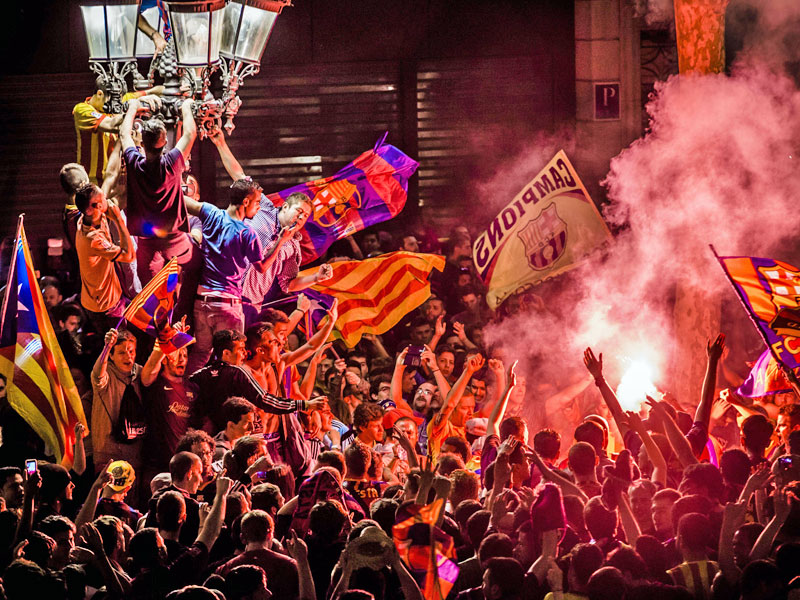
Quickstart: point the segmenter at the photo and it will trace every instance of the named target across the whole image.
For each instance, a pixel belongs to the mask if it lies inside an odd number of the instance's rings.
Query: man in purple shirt
[[[127,173],[128,202],[127,209],[127,226],[131,234],[138,237],[137,260],[139,278],[144,286],[171,258],[176,258],[181,268],[181,282],[176,309],[176,316],[191,315],[191,305],[195,292],[201,264],[200,251],[191,241],[188,215],[182,189],[182,174],[187,169],[192,146],[196,137],[196,126],[192,113],[192,100],[185,100],[181,106],[183,134],[172,149],[166,152],[167,134],[163,121],[157,118],[151,118],[142,124],[142,145],[144,153],[137,147],[132,136],[132,129],[136,113],[142,103],[137,99],[129,100],[128,109],[120,129],[120,136]]]
[[[190,357],[188,371],[192,373],[206,363],[211,356],[213,333],[223,329],[244,330],[244,316],[242,308],[242,278],[249,265],[263,273],[270,266],[275,256],[264,257],[262,246],[256,233],[244,219],[251,219],[259,212],[262,195],[262,186],[248,178],[241,178],[230,187],[230,205],[224,210],[207,203],[197,202],[187,197],[185,200],[189,213],[198,217],[202,225],[203,245],[203,267],[194,308],[196,344]]]

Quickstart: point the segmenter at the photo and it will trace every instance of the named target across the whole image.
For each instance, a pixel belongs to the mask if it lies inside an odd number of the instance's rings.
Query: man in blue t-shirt
[[[266,271],[278,256],[274,252],[265,257],[257,234],[249,224],[244,222],[259,212],[262,195],[262,186],[248,178],[243,178],[234,182],[230,189],[230,204],[224,211],[210,204],[197,202],[187,197],[185,200],[189,213],[198,217],[202,225],[203,245],[203,267],[194,308],[196,342],[187,370],[191,373],[206,363],[211,355],[213,334],[222,329],[244,330],[244,316],[242,308],[242,278],[249,265],[261,272]],[[299,227],[295,226],[287,235],[293,234]]]
[[[200,250],[191,242],[189,222],[182,186],[182,175],[187,168],[197,130],[192,111],[193,100],[185,99],[181,107],[182,119],[182,135],[173,148],[166,152],[167,132],[163,121],[153,117],[142,124],[142,151],[137,147],[132,136],[133,122],[141,101],[134,99],[129,101],[128,110],[120,128],[120,136],[127,173],[127,227],[131,234],[137,237],[137,271],[142,285],[146,285],[170,259],[177,258],[181,272],[175,317],[179,318],[191,312],[201,265]]]

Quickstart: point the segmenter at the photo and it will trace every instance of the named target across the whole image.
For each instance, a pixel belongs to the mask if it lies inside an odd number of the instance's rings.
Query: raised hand
[[[775,492],[773,499],[774,501],[774,518],[780,522],[785,522],[788,518],[791,511],[791,507],[794,494],[789,494],[785,486]]]
[[[516,368],[518,364],[518,360],[515,360],[512,364],[509,369],[508,378],[507,382],[509,387],[515,387],[517,384],[517,379]]]
[[[465,328],[463,324],[457,321],[452,323],[453,330],[456,336],[463,341],[466,339]],[[490,367],[491,369],[491,364]]]
[[[105,334],[104,338],[104,342],[105,346],[109,347],[113,346],[116,342],[118,338],[118,332],[116,328],[112,328]]]
[[[226,496],[229,492],[234,483],[233,480],[225,476],[225,469],[219,475],[216,480],[216,494],[218,498]]]
[[[488,361],[488,368],[497,375],[498,373],[499,375],[498,379],[502,379],[505,374],[505,368],[503,363],[501,359],[495,358],[490,358]]]
[[[307,411],[324,410],[328,400],[327,396],[317,396],[307,401]]]
[[[352,386],[356,386],[360,383],[361,379],[359,376],[351,371],[345,371],[344,375],[346,381],[348,385]]]
[[[327,312],[327,316],[335,323],[338,318],[338,298],[334,298],[333,302],[330,308]]]
[[[634,430],[636,432],[642,431],[644,427],[639,414],[633,411],[625,411],[626,419],[625,419],[627,426]]]
[[[595,356],[591,348],[587,348],[584,353],[584,359],[583,357],[584,364],[590,373],[596,380],[602,378],[603,374],[602,372],[603,368],[603,356],[601,352],[598,358]]]
[[[316,282],[322,282],[331,279],[333,276],[333,269],[330,264],[324,263],[319,268],[315,276]]]
[[[718,361],[720,359],[725,348],[725,334],[720,333],[713,342],[709,341],[707,344],[707,355],[710,359]]]
[[[341,358],[334,360],[334,367],[335,367],[338,374],[341,375],[345,370],[347,365],[346,364],[346,360],[342,358]]]
[[[483,367],[485,361],[482,355],[478,354],[473,354],[468,358],[465,368],[471,373],[475,373]]]
[[[446,325],[444,322],[444,313],[437,318],[435,326],[435,337],[441,338],[445,334],[446,330]]]
[[[434,370],[437,368],[437,365],[435,353],[426,345],[425,345],[421,354],[421,359],[422,363]]]
[[[441,476],[435,476],[432,485],[437,497],[446,499],[449,495],[450,490],[451,486],[451,482],[449,478]]]
[[[87,434],[87,430],[85,426],[80,422],[75,423],[74,431],[76,440],[84,438]]]
[[[96,527],[91,523],[86,523],[81,530],[81,534],[86,546],[93,552],[96,557],[100,557],[106,554],[105,553],[102,537]]]
[[[289,556],[299,563],[305,563],[308,559],[308,549],[306,544],[302,539],[298,538],[296,531],[292,529],[289,533],[289,538],[284,541]]]
[[[405,347],[398,355],[396,361],[396,367],[404,366],[404,362],[406,357],[408,353],[408,347]]]

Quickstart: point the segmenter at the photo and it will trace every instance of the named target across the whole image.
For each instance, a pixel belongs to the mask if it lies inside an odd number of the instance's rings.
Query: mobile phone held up
[[[407,366],[417,367],[421,365],[421,355],[424,349],[423,346],[410,345],[408,348],[403,364]]]
[[[25,468],[27,476],[29,477],[37,473],[38,469],[38,464],[36,459],[27,459],[25,462]]]

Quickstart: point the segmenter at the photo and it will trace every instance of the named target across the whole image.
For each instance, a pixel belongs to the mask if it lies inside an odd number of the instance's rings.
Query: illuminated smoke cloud
[[[741,57],[729,76],[674,77],[657,85],[655,96],[647,108],[651,120],[650,131],[615,158],[605,182],[611,201],[604,214],[610,226],[622,228],[604,260],[589,264],[535,290],[545,300],[546,312],[523,315],[486,330],[487,339],[502,346],[507,356],[522,358],[521,368],[529,370],[529,382],[546,382],[559,389],[582,376],[581,352],[587,345],[604,354],[610,381],[618,382],[624,368],[624,358],[642,360],[653,368],[655,381],[668,387],[674,342],[672,300],[676,284],[693,286],[713,302],[735,303],[734,296],[707,246],[712,242],[721,254],[769,256],[797,263],[796,241],[800,223],[797,201],[800,196],[800,94],[793,79],[782,72],[785,65],[793,65],[798,56],[774,55],[768,63],[760,59],[767,37],[781,31],[780,20],[771,14],[761,33],[752,30],[746,39],[756,50]],[[737,323],[726,323],[722,328],[751,327],[743,313]],[[782,17],[793,20],[800,8],[787,8]],[[534,172],[547,160],[536,155]],[[677,357],[683,360],[705,360],[705,356]],[[766,16],[755,19],[755,24],[765,23]]]

